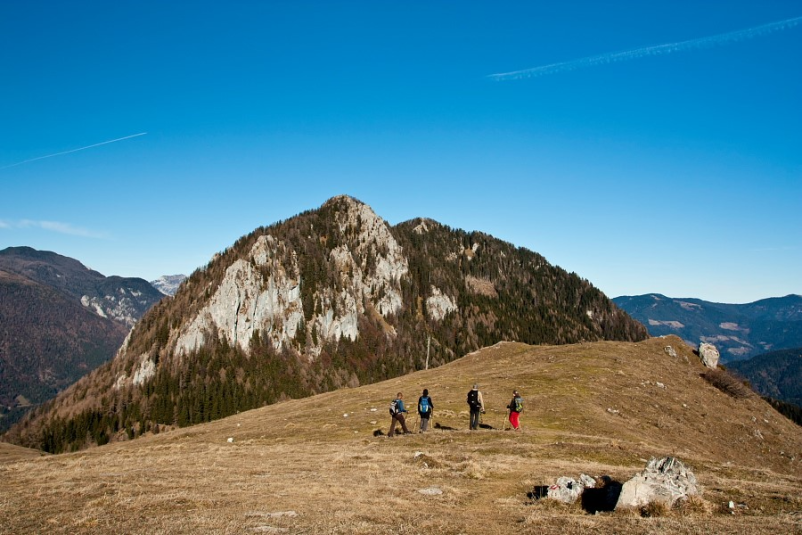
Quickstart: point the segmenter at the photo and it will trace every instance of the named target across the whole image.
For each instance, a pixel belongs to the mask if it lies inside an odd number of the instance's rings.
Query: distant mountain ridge
[[[0,378],[0,430],[5,429],[30,406],[44,402],[101,364],[111,359],[138,318],[163,296],[143,279],[114,277],[106,277],[75,260],[52,252],[35,250],[29,247],[12,247],[0,251]]]
[[[722,362],[747,359],[765,352],[802,346],[802,296],[796,295],[765,299],[746,304],[724,304],[689,298],[677,299],[658,294],[646,294],[638,296],[623,296],[612,299],[616,304],[646,326],[652,336],[676,334],[694,346],[706,341],[717,346],[721,354]]]
[[[150,281],[151,285],[162,293],[169,296],[174,295],[180,285],[187,277],[186,275],[180,274],[178,275],[165,275],[156,280]]]
[[[127,278],[116,276],[105,276],[85,266],[77,260],[47,251],[41,251],[28,247],[11,247],[0,251],[0,269],[16,274],[55,289],[67,296],[73,298],[102,317],[107,317],[131,327],[153,304],[163,297],[150,283],[140,278]]]
[[[549,264],[542,256],[479,232],[456,231],[429,219],[417,219],[391,227],[365,204],[345,195],[331,199],[319,208],[247,234],[185,280],[174,297],[164,299],[144,315],[114,359],[81,380],[8,434],[14,441],[57,452],[137,436],[153,428],[190,425],[223,417],[236,411],[343,387],[370,383],[450,361],[479,348],[507,339],[535,344],[605,340],[643,340],[647,331],[584,279]]]

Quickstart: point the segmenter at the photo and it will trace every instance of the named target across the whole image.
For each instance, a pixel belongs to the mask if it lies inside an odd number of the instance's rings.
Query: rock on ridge
[[[702,361],[705,366],[712,369],[716,369],[719,361],[720,356],[718,351],[716,347],[709,343],[701,343],[699,347],[699,355]]]

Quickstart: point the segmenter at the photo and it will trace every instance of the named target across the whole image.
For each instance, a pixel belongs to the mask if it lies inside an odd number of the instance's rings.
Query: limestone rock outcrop
[[[678,500],[687,498],[700,493],[695,477],[692,471],[679,460],[672,457],[666,457],[661,459],[651,458],[644,471],[623,484],[616,508],[641,507],[653,502],[663,503],[670,507]]]

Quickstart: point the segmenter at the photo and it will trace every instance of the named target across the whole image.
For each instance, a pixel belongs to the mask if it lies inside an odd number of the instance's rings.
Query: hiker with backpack
[[[395,400],[392,401],[390,407],[390,413],[392,417],[391,425],[387,436],[390,437],[394,436],[397,423],[400,423],[404,434],[409,434],[410,432],[407,428],[404,415],[407,411],[404,405],[402,392],[398,392]]]
[[[520,430],[520,426],[519,419],[520,414],[523,410],[523,400],[516,389],[513,392],[513,397],[507,408],[509,412],[509,420],[512,427],[515,431]]]
[[[427,389],[424,389],[418,403],[418,413],[420,417],[420,432],[426,432],[428,429],[429,420],[433,412],[433,403]]]
[[[467,401],[470,411],[470,430],[478,430],[480,421],[480,414],[485,412],[485,409],[482,394],[479,390],[478,384],[474,384],[472,389],[467,393]]]

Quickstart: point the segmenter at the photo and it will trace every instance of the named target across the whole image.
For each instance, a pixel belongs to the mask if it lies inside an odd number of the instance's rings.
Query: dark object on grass
[[[585,488],[581,496],[581,501],[582,507],[587,513],[594,514],[599,511],[613,511],[618,501],[623,484],[613,480],[608,476],[602,476],[603,487],[595,488]]]
[[[527,497],[531,500],[536,500],[547,497],[548,493],[549,486],[545,485],[535,485],[533,490],[527,493]]]
[[[384,436],[384,432],[380,429],[378,429],[373,432],[373,436],[376,437],[380,436]]]
[[[455,430],[455,428],[441,425],[439,422],[435,422],[434,427],[434,428],[439,429],[445,431],[451,431]]]

